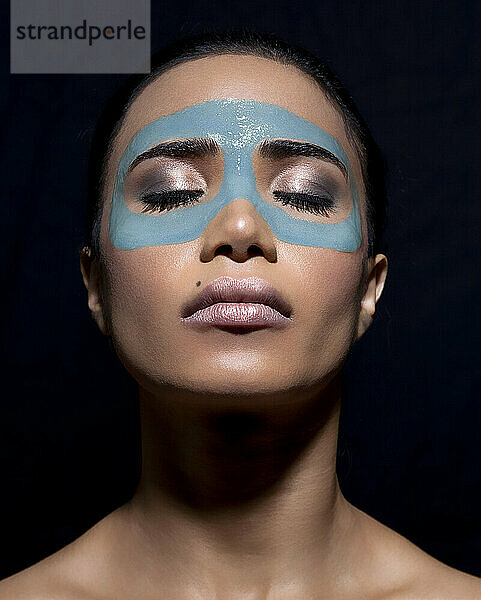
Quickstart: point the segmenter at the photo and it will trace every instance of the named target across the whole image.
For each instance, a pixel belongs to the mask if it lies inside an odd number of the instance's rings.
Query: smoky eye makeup
[[[138,213],[160,214],[181,207],[198,203],[210,199],[218,186],[217,184],[219,164],[214,170],[211,159],[187,159],[161,156],[144,160],[127,173],[124,182],[124,196],[127,207],[133,212]]]
[[[276,160],[276,158],[256,160],[256,178],[259,191],[266,200],[281,207],[292,216],[306,220],[335,223],[343,220],[348,217],[352,203],[350,188],[347,177],[336,165],[315,157],[293,157]]]

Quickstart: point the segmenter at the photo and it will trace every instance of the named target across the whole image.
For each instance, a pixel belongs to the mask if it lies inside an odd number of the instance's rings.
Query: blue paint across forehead
[[[276,237],[286,242],[306,246],[330,248],[346,252],[356,251],[361,244],[362,236],[358,201],[352,171],[347,157],[336,139],[314,124],[277,105],[254,101],[227,98],[200,103],[158,119],[144,126],[131,140],[120,160],[115,182],[111,206],[109,229],[111,241],[116,248],[127,250],[154,245],[174,244],[194,240],[202,234],[208,224],[222,208],[238,197],[249,201],[268,224]],[[258,192],[252,160],[254,150],[261,141],[274,138],[284,138],[316,144],[334,154],[346,167],[352,199],[351,213],[344,221],[333,223],[312,222],[289,215],[282,208],[263,199]],[[194,205],[183,206],[161,214],[134,213],[126,206],[123,189],[125,177],[129,167],[136,157],[161,142],[191,138],[211,138],[222,148],[224,159],[224,172],[220,190],[214,198]]]

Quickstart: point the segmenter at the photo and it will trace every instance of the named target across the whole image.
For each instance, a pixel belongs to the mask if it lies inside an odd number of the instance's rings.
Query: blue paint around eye
[[[285,242],[306,246],[330,248],[351,253],[359,248],[362,238],[358,201],[352,173],[347,157],[337,141],[318,126],[277,105],[231,98],[204,102],[158,119],[144,126],[132,139],[120,160],[112,198],[109,228],[111,242],[117,248],[127,250],[149,246],[187,242],[198,238],[220,210],[236,198],[246,198],[268,224],[276,237]],[[334,154],[346,167],[352,199],[351,212],[345,220],[337,223],[323,223],[308,221],[288,215],[281,207],[268,203],[258,193],[251,155],[260,141],[274,138],[283,138],[309,142],[320,146]],[[142,153],[163,141],[190,138],[212,138],[220,145],[224,155],[224,172],[222,184],[218,194],[210,200],[159,215],[132,212],[126,205],[123,193],[124,180],[130,164]]]

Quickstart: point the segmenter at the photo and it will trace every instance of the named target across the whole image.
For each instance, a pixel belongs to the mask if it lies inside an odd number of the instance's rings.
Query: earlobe
[[[109,336],[107,329],[102,308],[101,291],[101,280],[100,265],[98,259],[92,256],[91,249],[85,245],[80,254],[80,268],[83,281],[88,293],[88,306],[94,319],[102,333]]]
[[[388,267],[388,261],[386,256],[382,254],[378,254],[373,258],[368,259],[368,265],[367,282],[364,295],[361,301],[361,308],[359,317],[356,341],[359,340],[371,324],[375,312],[376,304],[380,297],[384,288]]]

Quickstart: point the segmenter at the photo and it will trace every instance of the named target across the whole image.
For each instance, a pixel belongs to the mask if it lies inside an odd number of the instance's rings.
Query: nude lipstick
[[[291,316],[291,307],[281,294],[265,280],[257,277],[249,277],[242,280],[224,276],[218,278],[211,282],[192,300],[183,307],[181,320],[186,324],[204,326],[272,327],[276,328],[283,327],[292,322]]]

